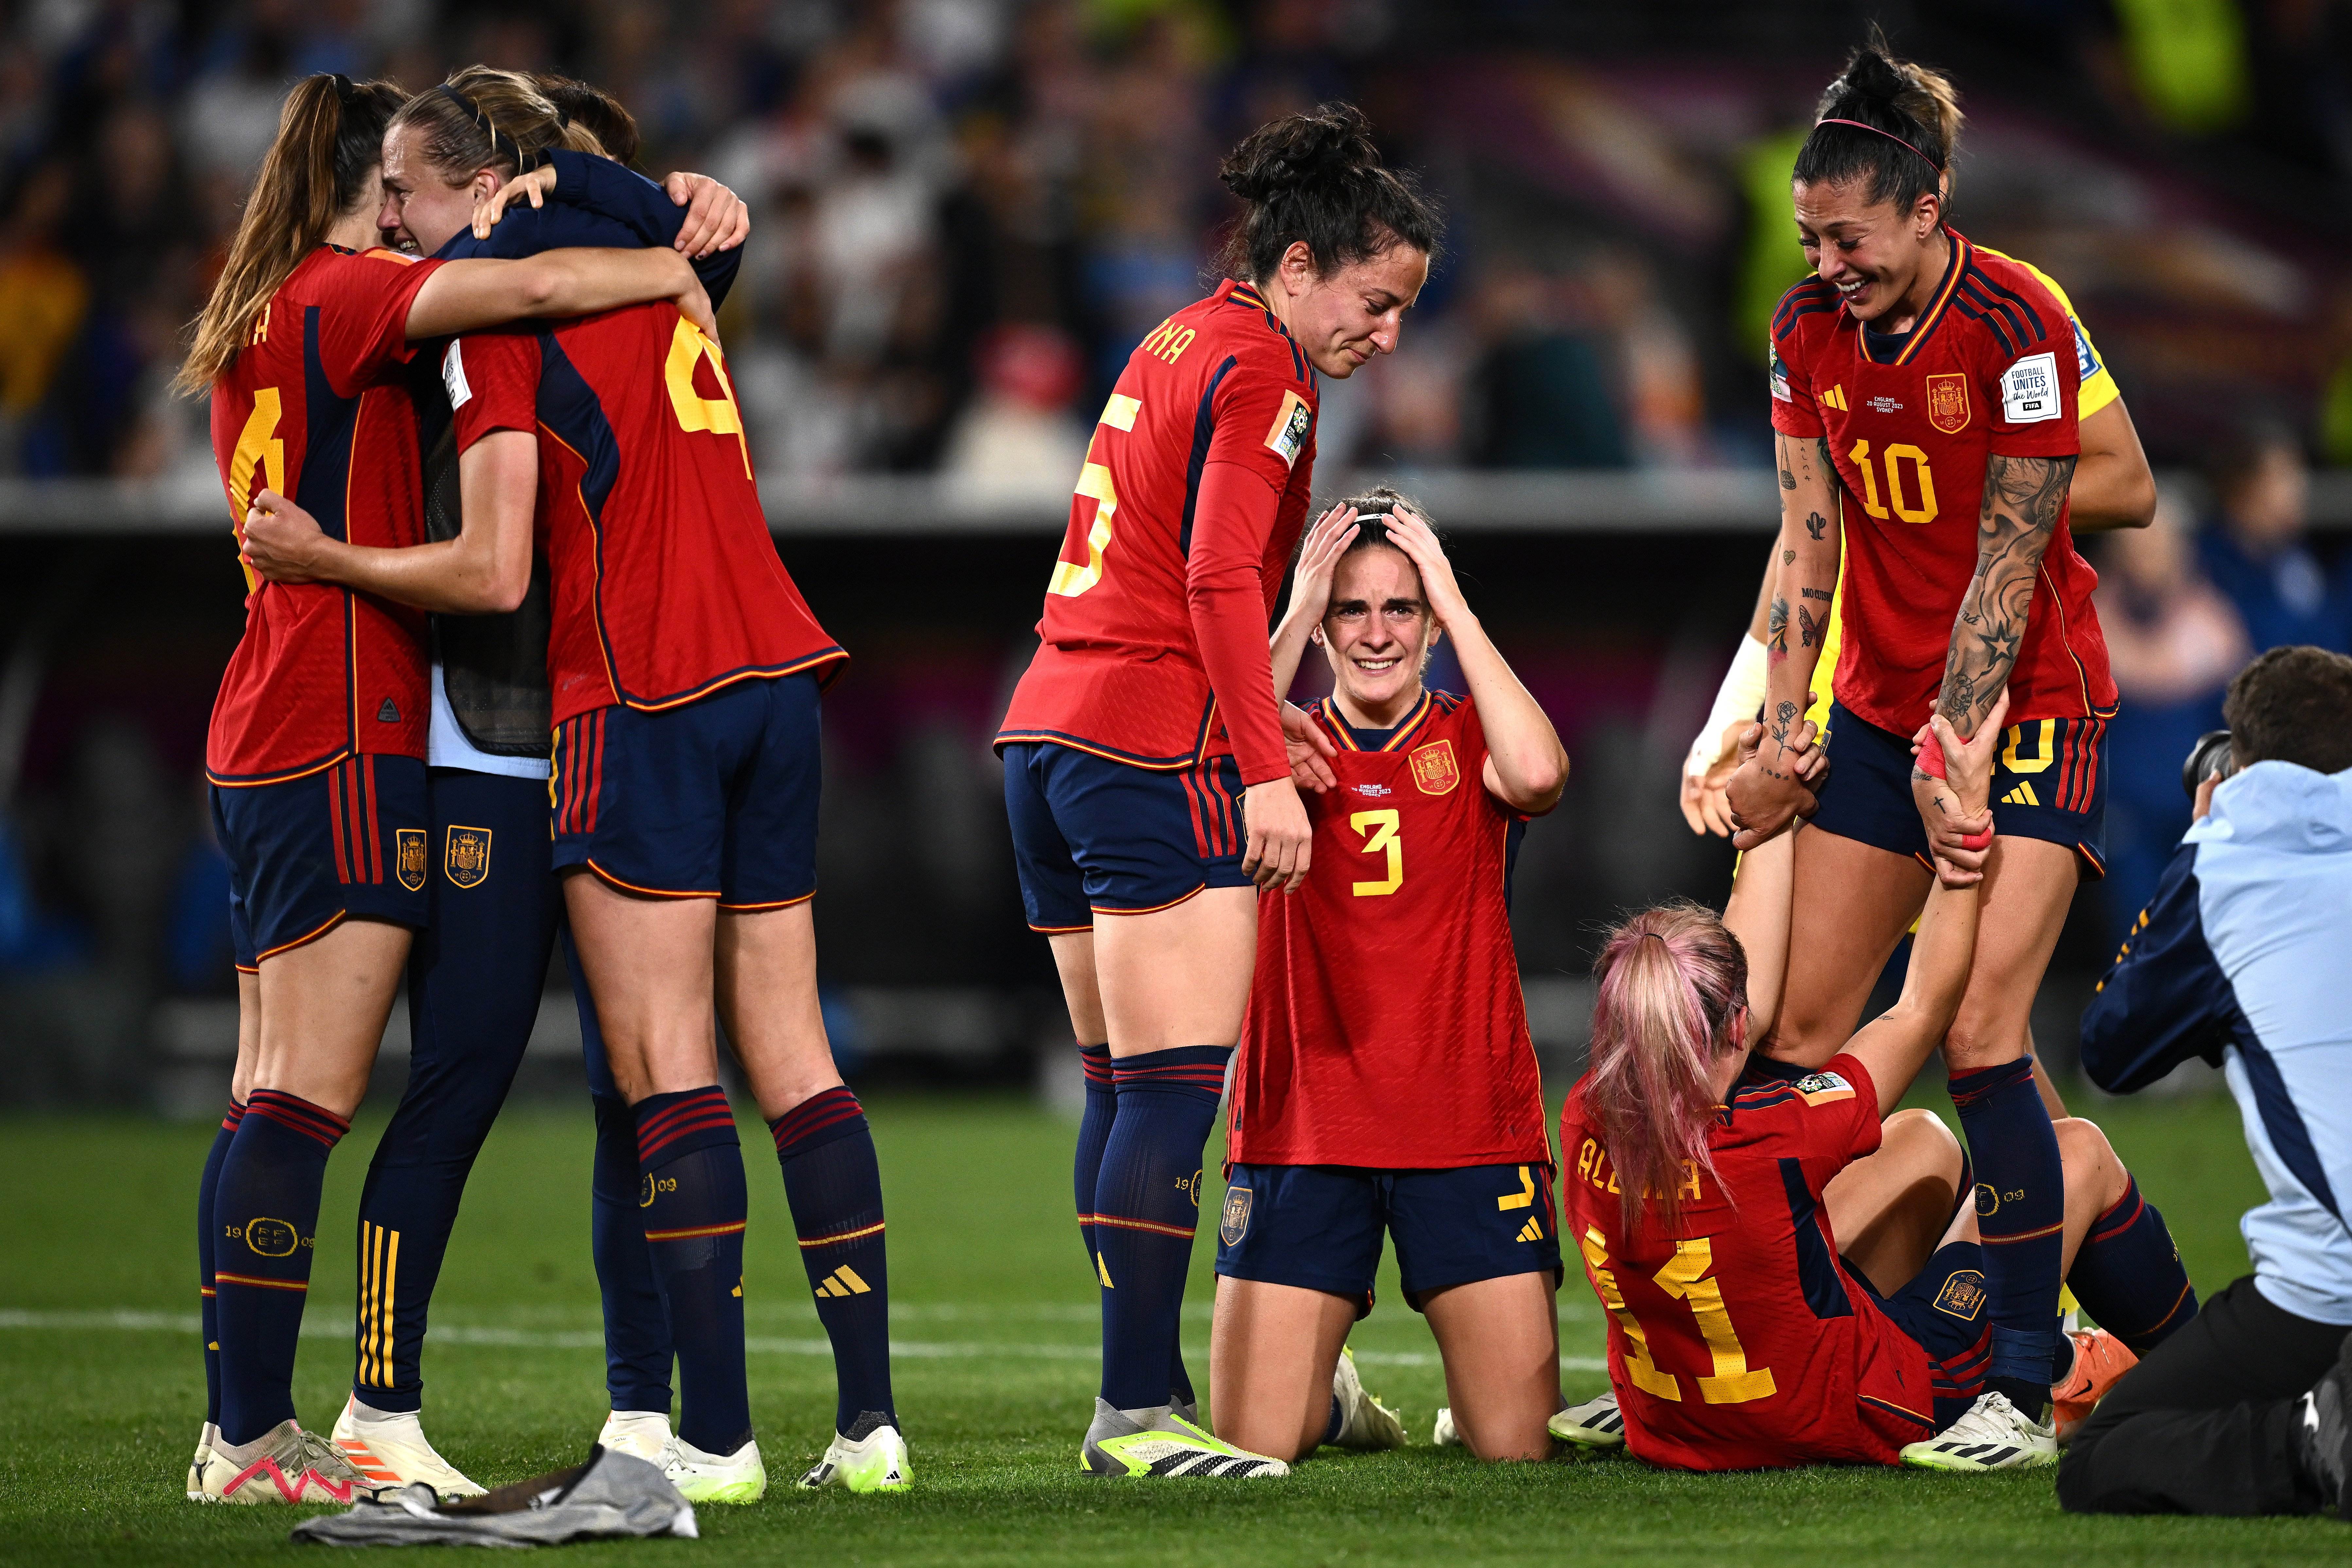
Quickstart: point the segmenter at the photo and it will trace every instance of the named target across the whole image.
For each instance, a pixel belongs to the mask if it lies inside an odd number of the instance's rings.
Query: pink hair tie
[[[1894,141],[1920,157],[1940,174],[1943,171],[1943,165],[1906,140],[1882,129],[1855,120],[1838,118],[1825,118],[1816,122],[1816,127],[1832,124],[1854,127],[1867,131]]]

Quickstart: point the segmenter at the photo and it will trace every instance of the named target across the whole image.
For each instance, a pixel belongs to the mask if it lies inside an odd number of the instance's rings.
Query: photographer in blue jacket
[[[2245,1515],[2327,1512],[2352,1519],[2346,1483],[2347,1384],[2352,1375],[2352,657],[2299,645],[2267,652],[2233,680],[2224,709],[2230,730],[2200,745],[2183,781],[2195,789],[2197,818],[2083,1020],[2082,1065],[2102,1088],[2125,1093],[2155,1082],[2191,1056],[2222,1066],[2270,1198],[2241,1222],[2254,1271],[2210,1297],[2200,1313],[2120,1381],[2074,1437],[2058,1473],[2059,1499],[2068,1511]]]

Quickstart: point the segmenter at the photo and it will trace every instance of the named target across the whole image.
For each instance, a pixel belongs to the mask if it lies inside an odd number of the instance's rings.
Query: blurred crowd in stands
[[[1674,7],[1500,0],[24,0],[0,12],[0,476],[210,478],[204,409],[164,390],[292,78],[325,69],[425,88],[465,62],[570,72],[615,90],[640,119],[646,172],[708,172],[752,204],[753,236],[720,325],[764,482],[790,486],[866,473],[938,473],[979,494],[1052,507],[1066,490],[1109,382],[1141,334],[1199,293],[1229,202],[1214,180],[1219,152],[1265,120],[1333,97],[1354,97],[1450,210],[1449,248],[1393,358],[1325,391],[1319,473],[1760,465],[1768,451],[1761,350],[1773,303],[1804,268],[1787,213],[1787,172],[1816,95],[1874,8],[1795,0],[1691,0]],[[1951,70],[1971,112],[1951,214],[1969,236],[2032,260],[2067,287],[2160,469],[2204,475],[2147,530],[2090,546],[2125,711],[2113,727],[2106,912],[2126,925],[2188,820],[2178,764],[2246,656],[2283,641],[2352,650],[2352,561],[2307,527],[2309,467],[2352,464],[2352,8],[2307,0],[1923,0],[1890,20],[1903,50]],[[156,632],[119,678],[68,644],[40,700],[0,691],[0,984],[140,951],[123,997],[220,989],[219,870],[181,802],[220,649]],[[864,787],[828,798],[828,932],[853,931],[876,982],[996,974],[1003,868],[985,736],[1034,599],[1012,616],[948,606],[907,653],[860,642],[856,707],[828,714],[828,760]],[[1663,589],[1606,629],[1519,620],[1513,656],[1547,676],[1587,793],[1531,838],[1521,886],[1559,892],[1558,918],[1521,932],[1530,968],[1576,969],[1586,916],[1685,887],[1697,863],[1672,810],[1672,761],[1738,627],[1744,541],[1724,614],[1681,625]],[[864,617],[892,591],[875,576],[822,584],[827,616]],[[865,905],[861,870],[898,854],[907,862]],[[1685,543],[1659,541],[1648,570],[1672,579]],[[75,603],[50,585],[16,603]],[[204,664],[174,687],[152,672]]]

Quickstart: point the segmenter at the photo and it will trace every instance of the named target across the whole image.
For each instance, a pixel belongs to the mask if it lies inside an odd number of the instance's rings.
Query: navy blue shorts
[[[1240,1165],[1229,1176],[1219,1225],[1218,1274],[1318,1291],[1356,1300],[1359,1318],[1370,1312],[1384,1232],[1394,1237],[1403,1294],[1416,1311],[1424,1296],[1453,1285],[1547,1270],[1558,1284],[1561,1270],[1549,1165],[1496,1165],[1445,1169],[1388,1170],[1342,1166]]]
[[[557,727],[552,756],[553,869],[585,865],[621,890],[649,896],[717,898],[722,910],[752,911],[786,906],[814,896],[821,766],[820,693],[815,674],[744,680],[688,704],[653,712],[614,706],[575,716]]]
[[[214,831],[230,867],[230,922],[236,965],[254,973],[262,960],[320,936],[346,918],[374,919],[417,928],[427,925],[428,812],[425,763],[420,758],[368,754],[288,781],[210,789]]]
[[[1006,805],[1027,923],[1048,934],[1089,929],[1095,915],[1150,913],[1182,902],[1204,888],[1251,885],[1240,864],[1244,846],[1243,787],[1233,758],[1215,758],[1180,770],[1150,770],[1052,742],[1021,742],[1003,747]]]
[[[2008,727],[1990,787],[1998,834],[2050,841],[2077,850],[2085,879],[2104,877],[2106,718],[2046,718]],[[1835,702],[1831,706],[1826,747],[1831,766],[1811,825],[1843,837],[1927,861],[1927,839],[1910,789],[1913,758],[1908,738],[1871,725]]]
[[[1955,1422],[1980,1393],[1990,1354],[1990,1330],[1982,1249],[1977,1242],[1954,1242],[1938,1249],[1915,1278],[1890,1296],[1882,1296],[1858,1270],[1847,1269],[1848,1276],[1870,1293],[1891,1321],[1923,1348],[1938,1365],[1930,1372],[1937,1431]]]

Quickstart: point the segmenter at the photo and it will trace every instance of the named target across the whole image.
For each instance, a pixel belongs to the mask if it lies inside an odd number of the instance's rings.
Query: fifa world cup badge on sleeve
[[[1970,418],[1966,376],[1956,373],[1929,375],[1927,379],[1927,411],[1930,424],[1942,434],[1955,434],[1965,429]]]
[[[395,872],[401,884],[412,892],[422,891],[425,883],[427,872],[426,832],[422,829],[403,828],[395,830],[396,862]]]
[[[492,830],[452,825],[447,830],[445,860],[445,873],[451,883],[461,889],[478,886],[487,877],[492,840]]]
[[[1458,770],[1450,740],[1440,740],[1410,752],[1409,758],[1412,775],[1416,787],[1424,794],[1444,795],[1454,790],[1459,781]]]
[[[1978,1270],[1967,1270],[1955,1272],[1945,1281],[1933,1304],[1936,1310],[1964,1321],[1976,1321],[1984,1306],[1987,1293],[1984,1287],[1984,1275]]]
[[[1219,1229],[1220,1239],[1228,1247],[1239,1245],[1246,1233],[1254,1196],[1251,1188],[1235,1186],[1227,1187]]]
[[[2003,373],[2000,382],[2004,419],[2012,423],[2033,423],[2060,417],[2062,401],[2055,371],[2055,356],[2046,351],[2022,358]]]
[[[1265,440],[1265,444],[1285,461],[1286,465],[1293,466],[1305,445],[1313,423],[1313,412],[1296,392],[1286,392],[1281,407]]]

